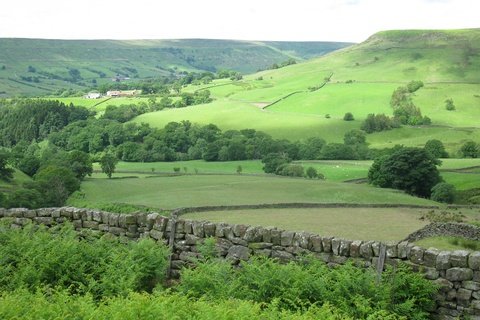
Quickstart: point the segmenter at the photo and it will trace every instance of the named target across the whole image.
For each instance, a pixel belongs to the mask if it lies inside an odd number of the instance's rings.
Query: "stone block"
[[[295,256],[292,254],[285,251],[272,250],[271,254],[271,258],[274,259],[278,259],[279,262],[283,264],[285,264],[291,261],[293,261],[295,260]]]
[[[158,213],[152,212],[153,213],[149,213],[146,218],[146,226],[148,230],[151,230],[153,227],[157,218],[160,217],[161,217]],[[161,230],[159,231],[163,231],[165,230]]]
[[[150,237],[157,240],[162,239],[164,235],[164,232],[153,229],[148,233],[150,233]]]
[[[424,253],[424,257],[423,258],[425,267],[426,266],[435,268],[438,255],[441,253],[441,250],[432,247],[425,251]]]
[[[475,251],[469,255],[468,262],[469,269],[470,268],[474,270],[480,270],[480,253],[479,251]]]
[[[353,241],[351,240],[345,239],[341,239],[340,243],[339,254],[341,256],[345,257],[349,257],[350,255],[350,251],[351,245]]]
[[[39,224],[43,224],[47,226],[51,226],[53,222],[53,218],[51,217],[35,217],[32,219],[34,223]]]
[[[421,247],[417,246],[416,246],[412,248],[410,255],[410,259],[413,263],[421,265],[424,263],[424,260],[423,260],[425,249]]]
[[[240,238],[233,238],[229,240],[233,243],[231,244],[240,245],[246,247],[248,247],[248,242]]]
[[[363,243],[363,241],[359,240],[355,240],[357,241],[352,241],[350,245],[350,251],[349,256],[353,257],[355,258],[360,257],[360,248]]]
[[[479,282],[471,281],[465,281],[462,283],[462,287],[469,290],[476,291],[480,291],[480,284]]]
[[[323,250],[322,240],[320,236],[312,236],[310,239],[311,246],[311,250],[314,252],[322,252]]]
[[[311,234],[307,232],[297,232],[294,237],[293,242],[293,246],[297,246],[302,248],[307,249],[310,247],[310,236]]]
[[[113,227],[118,227],[119,225],[119,218],[120,214],[116,213],[110,213],[109,216],[108,224]],[[85,222],[85,219],[84,220]]]
[[[441,278],[432,282],[432,284],[437,286],[441,286],[439,290],[439,291],[443,292],[447,292],[451,290],[453,287],[453,283],[445,279]]]
[[[200,238],[192,234],[185,234],[185,240],[187,244],[192,245],[196,245],[200,240]]]
[[[398,256],[398,242],[394,241],[388,241],[384,244],[386,244],[386,257],[389,258],[397,258]]]
[[[225,237],[225,235],[224,231],[226,228],[230,228],[230,227],[227,223],[221,222],[216,224],[215,235],[216,237],[220,237],[221,238]]]
[[[193,226],[192,228],[193,221],[189,219],[184,219],[184,232],[187,234],[193,234]]]
[[[272,230],[271,233],[271,242],[275,245],[281,245],[281,236],[284,231],[283,229],[278,229],[276,230]]]
[[[300,248],[302,247],[294,246],[290,246],[285,248],[285,251],[291,253],[295,255],[304,254],[306,253],[306,249]]]
[[[452,253],[450,260],[452,267],[455,267],[464,268],[468,266],[468,257],[470,253],[469,251],[465,250],[457,250]]]
[[[284,247],[291,246],[292,246],[293,242],[293,239],[295,235],[295,232],[291,231],[285,231],[281,233],[281,246],[286,246]]]
[[[437,270],[445,270],[450,268],[451,266],[450,259],[452,252],[448,251],[441,251],[437,256],[436,262],[436,266]]]
[[[108,232],[114,234],[114,235],[118,235],[125,234],[127,230],[125,228],[115,227],[111,227],[110,225]]]
[[[268,243],[272,242],[272,237],[271,233],[272,231],[277,229],[278,228],[271,226],[269,226],[264,229],[263,240],[264,242],[268,242]]]
[[[101,223],[103,222],[103,220],[101,212],[97,210],[93,210],[92,213],[92,220]],[[62,210],[61,214],[63,215],[64,210],[63,212]]]
[[[146,219],[148,214],[144,212],[143,212],[138,211],[131,214],[134,214],[136,216],[137,224],[140,227],[146,227]]]
[[[205,237],[204,221],[193,221],[192,226],[193,234],[198,237],[203,238]]]
[[[399,243],[397,247],[398,253],[398,257],[402,259],[408,258],[407,257],[407,250],[408,242],[407,241],[403,241]]]
[[[333,236],[322,236],[322,240],[323,250],[325,252],[331,252],[332,250],[332,243],[331,243],[334,238]]]
[[[446,279],[450,281],[464,281],[471,280],[473,276],[473,270],[466,268],[462,268],[454,267],[456,268],[451,268],[446,271]]]
[[[210,237],[215,236],[215,234],[216,224],[210,223],[205,223],[204,227],[205,231],[205,236]],[[181,224],[182,230],[183,228],[183,224]],[[177,230],[177,232],[180,232],[178,229]]]
[[[360,256],[368,260],[371,260],[374,255],[374,253],[372,247],[373,241],[368,241],[361,244],[360,249]]]
[[[35,210],[25,210],[23,213],[23,217],[26,218],[32,218],[37,217],[37,211]]]
[[[268,249],[272,248],[273,244],[272,243],[260,242],[258,243],[250,243],[248,244],[248,248],[255,250],[264,249]]]
[[[263,239],[263,235],[264,231],[263,227],[259,226],[255,226],[257,227],[248,227],[245,232],[242,238],[246,241],[249,242],[261,242]]]
[[[180,260],[185,261],[195,262],[195,259],[198,258],[198,254],[193,252],[181,252],[179,256]]]
[[[245,234],[247,230],[250,226],[248,225],[238,224],[234,224],[232,227],[232,231],[233,231],[235,236],[238,237],[243,237]]]
[[[472,291],[467,289],[461,288],[457,290],[457,294],[456,299],[459,300],[464,300],[469,301],[472,295]]]
[[[344,239],[340,238],[333,238],[331,241],[331,246],[333,254],[338,256],[340,253],[340,249],[341,241]]]
[[[321,259],[323,262],[328,263],[334,260],[334,254],[331,252],[323,252],[321,253],[316,253],[315,256],[317,259]]]
[[[95,230],[99,230],[99,222],[95,221],[83,221],[83,225],[82,223],[83,228],[91,229]]]
[[[226,258],[229,259],[231,258],[236,259],[245,260],[243,261],[249,260],[249,257],[250,249],[244,246],[234,245],[228,249],[228,252]]]

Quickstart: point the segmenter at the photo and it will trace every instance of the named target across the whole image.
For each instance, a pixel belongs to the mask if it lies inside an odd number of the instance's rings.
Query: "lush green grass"
[[[92,202],[121,202],[135,204],[141,204],[166,209],[193,206],[255,204],[300,202],[394,203],[433,205],[438,204],[429,200],[412,197],[395,190],[377,188],[366,185],[359,185],[317,180],[282,178],[269,178],[237,175],[217,176],[188,175],[173,177],[162,177],[147,179],[86,179],[82,184],[82,188]]]
[[[480,166],[480,158],[474,159],[469,158],[471,159],[441,159],[442,163],[442,165],[438,168],[443,169],[458,169],[476,166]]]
[[[429,249],[427,248],[433,247],[438,249],[451,251],[460,250],[466,250],[471,252],[478,251],[462,245],[465,241],[460,240],[457,238],[436,236],[434,237],[424,239],[414,242],[414,244]]]
[[[343,142],[343,137],[345,133],[353,129],[360,127],[360,122],[330,119],[301,115],[273,113],[262,112],[258,107],[236,101],[217,100],[212,103],[187,107],[178,109],[168,109],[161,111],[140,115],[131,121],[138,123],[145,122],[154,127],[163,127],[171,121],[189,120],[193,123],[197,123],[201,125],[206,125],[212,123],[217,125],[223,132],[231,129],[238,130],[253,128],[257,130],[266,132],[276,138],[286,138],[292,141],[296,141],[310,137],[315,136],[323,138],[329,142]]]
[[[443,177],[445,181],[454,185],[457,190],[464,190],[474,188],[480,188],[480,174],[456,173],[458,172],[441,172],[441,176]]]
[[[308,209],[259,209],[205,212],[184,214],[182,218],[197,220],[206,220],[214,223],[223,222],[231,224],[239,224],[269,226],[273,226],[287,230],[305,231],[321,235],[332,235],[336,237],[354,240],[399,241],[429,223],[419,220],[420,215],[418,209],[374,208],[310,208]]]
[[[202,160],[194,160],[190,161],[164,162],[143,163],[139,162],[126,162],[122,161],[117,164],[116,171],[131,171],[160,172],[175,173],[173,168],[177,167],[181,169],[181,173],[185,172],[184,168],[187,168],[187,173],[195,173],[195,169],[198,169],[198,173],[227,173],[236,174],[238,166],[241,165],[244,173],[257,174],[264,174],[262,169],[263,165],[260,160],[252,160],[238,161],[222,162],[218,161],[214,162],[209,162]],[[101,170],[99,163],[94,163],[94,169]],[[128,174],[131,175],[138,175],[136,174]],[[118,175],[116,172],[114,176]]]
[[[456,127],[479,127],[480,111],[480,84],[475,85],[473,84],[435,84],[426,86],[416,92],[413,98],[413,102],[421,108],[422,112],[430,117],[434,124]],[[452,99],[456,109],[452,111],[445,110],[445,100]]]
[[[370,113],[393,115],[393,110],[389,105],[391,93],[399,86],[398,84],[346,83],[335,84],[326,84],[322,89],[312,92],[293,95],[272,106],[267,108],[268,111],[321,115],[321,117],[329,113],[331,117],[343,119],[345,113],[349,112],[353,113],[355,119],[364,119]]]

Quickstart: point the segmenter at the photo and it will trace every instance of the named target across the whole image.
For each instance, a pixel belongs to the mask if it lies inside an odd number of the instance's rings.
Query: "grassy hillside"
[[[208,88],[218,99],[209,105],[197,106],[142,115],[133,122],[147,122],[155,126],[162,126],[171,121],[188,120],[202,124],[215,123],[223,130],[253,128],[267,132],[277,138],[296,140],[317,136],[324,138],[329,142],[341,142],[345,132],[358,127],[369,113],[394,115],[389,103],[392,93],[398,86],[405,86],[410,80],[420,80],[426,85],[411,95],[414,104],[421,109],[423,115],[430,117],[433,125],[440,125],[449,127],[414,127],[404,126],[400,129],[368,135],[367,140],[372,147],[382,148],[402,144],[409,146],[423,146],[429,139],[438,139],[444,142],[449,153],[456,153],[466,140],[480,141],[480,130],[470,127],[479,127],[480,107],[480,29],[447,31],[424,31],[420,30],[379,32],[362,43],[333,52],[321,57],[282,68],[264,71],[244,77],[244,81],[227,84],[219,83]],[[445,99],[453,99],[456,111],[446,111]],[[347,122],[341,120],[347,111],[355,116],[355,121]],[[200,86],[189,90],[202,90]],[[326,119],[327,113],[332,118]]]
[[[264,68],[274,62],[280,63],[293,57],[300,60],[316,57],[350,45],[353,43],[329,42],[264,42],[196,39],[171,40],[65,40],[0,38],[0,97],[20,94],[35,95],[44,94],[62,88],[82,89],[93,86],[93,79],[97,84],[112,82],[107,78],[119,75],[127,75],[131,78],[139,79],[170,76],[184,71],[189,72],[215,71],[223,69],[234,70],[244,73],[251,73]],[[71,83],[70,69],[78,69],[81,79],[75,83]],[[38,77],[39,82],[22,81],[22,77]],[[36,72],[29,72],[29,66],[34,68]]]

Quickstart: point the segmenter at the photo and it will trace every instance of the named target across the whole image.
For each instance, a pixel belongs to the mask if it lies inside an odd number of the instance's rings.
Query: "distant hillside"
[[[293,58],[300,61],[317,57],[332,51],[352,45],[352,43],[330,42],[270,42],[194,39],[176,40],[60,40],[38,39],[15,39],[5,38],[0,40],[0,96],[23,94],[37,95],[63,88],[72,88],[77,90],[110,81],[109,77],[122,76],[133,79],[172,76],[185,72],[217,71],[224,69],[233,70],[248,74],[265,68],[274,62],[278,63]]]
[[[369,134],[367,139],[372,147],[381,148],[402,144],[408,146],[423,146],[429,139],[437,139],[443,142],[449,152],[456,153],[467,140],[480,141],[480,29],[462,30],[423,30],[383,31],[375,34],[365,41],[327,54],[320,57],[278,69],[268,70],[245,76],[242,82],[223,83],[217,80],[208,89],[218,99],[209,105],[156,112],[142,115],[132,120],[138,123],[145,122],[157,127],[165,126],[168,122],[182,119],[201,124],[216,123],[223,130],[238,130],[252,128],[263,131],[277,138],[285,138],[293,141],[315,136],[331,142],[342,142],[345,133],[358,128],[369,114],[384,114],[392,118],[394,111],[391,104],[392,93],[399,87],[404,87],[412,80],[423,82],[424,86],[407,96],[421,112],[421,116],[429,117],[433,126],[420,126],[404,125],[398,129]],[[345,113],[353,113],[354,121],[343,121]],[[454,110],[446,110],[446,100],[453,100]],[[202,87],[191,87],[192,92]]]

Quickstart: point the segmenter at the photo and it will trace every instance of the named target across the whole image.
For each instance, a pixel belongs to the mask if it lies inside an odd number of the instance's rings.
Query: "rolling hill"
[[[337,42],[270,42],[198,39],[169,40],[65,40],[2,38],[0,42],[0,97],[22,94],[29,95],[42,95],[63,88],[72,88],[79,91],[96,84],[112,82],[109,78],[117,75],[126,76],[136,81],[145,78],[174,76],[183,72],[196,72],[209,71],[214,72],[225,69],[248,73],[263,69],[274,62],[280,63],[293,57],[299,61],[316,57],[353,44]],[[79,70],[74,82],[72,76],[72,70]],[[28,77],[35,77],[37,81],[28,81]]]
[[[218,99],[210,104],[178,109],[173,109],[142,115],[132,120],[139,123],[144,122],[161,127],[171,121],[189,120],[201,124],[216,123],[222,130],[252,128],[266,132],[277,138],[286,138],[293,141],[318,135],[330,142],[341,142],[345,133],[359,126],[369,113],[393,115],[390,99],[393,91],[413,80],[421,80],[425,86],[410,95],[414,104],[427,116],[431,118],[433,126],[405,126],[395,130],[370,134],[367,139],[371,146],[381,148],[401,144],[412,146],[421,146],[430,139],[438,139],[444,142],[449,152],[455,153],[466,140],[480,141],[480,29],[462,30],[434,30],[384,31],[373,35],[364,42],[329,53],[324,56],[281,68],[263,71],[244,77],[244,81],[224,84],[219,82],[210,87],[189,87],[190,91],[207,89]],[[446,111],[445,99],[452,99],[456,107],[454,111]],[[354,115],[355,121],[342,121],[346,111]]]

